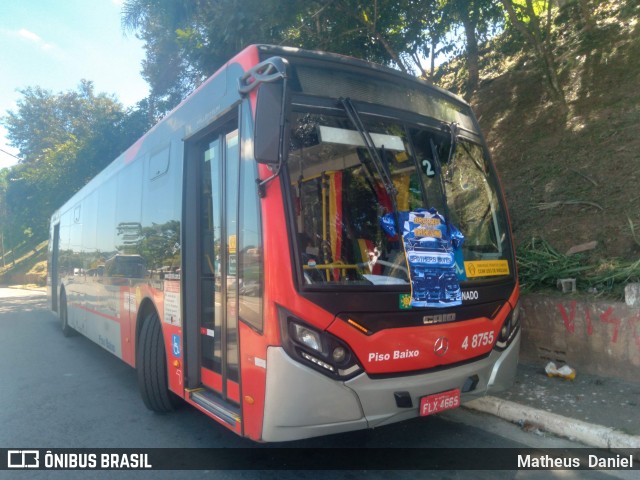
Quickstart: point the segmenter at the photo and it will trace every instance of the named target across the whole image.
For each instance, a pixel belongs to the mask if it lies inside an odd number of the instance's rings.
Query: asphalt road
[[[172,414],[158,415],[147,410],[139,396],[135,371],[105,350],[81,336],[63,337],[57,319],[48,310],[44,293],[0,288],[0,448],[195,448],[228,447],[266,448],[237,436],[196,410],[186,405]],[[328,448],[347,448],[359,445],[366,448],[397,449],[399,456],[406,447],[430,449],[452,447],[539,448],[558,447],[567,448],[580,446],[564,440],[523,432],[518,427],[490,416],[459,409],[438,416],[423,418],[378,429],[288,443],[285,447]],[[461,472],[449,471],[425,472],[389,471],[297,472],[214,471],[207,478],[385,478],[609,478],[609,474],[622,479],[618,473],[541,471],[499,472]],[[0,471],[0,478],[177,478],[198,476],[196,472],[32,471],[28,472]]]

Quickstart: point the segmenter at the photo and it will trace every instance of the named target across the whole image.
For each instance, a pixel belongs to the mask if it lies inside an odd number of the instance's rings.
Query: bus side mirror
[[[284,86],[282,81],[276,81],[277,82],[264,83],[260,85],[257,95],[256,118],[254,132],[254,153],[255,159],[258,163],[273,164],[279,164],[281,135],[283,134],[284,117],[283,104]]]

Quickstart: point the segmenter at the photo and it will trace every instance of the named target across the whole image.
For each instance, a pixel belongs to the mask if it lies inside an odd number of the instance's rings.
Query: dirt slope
[[[562,81],[567,99],[567,107],[551,104],[542,77],[525,56],[503,59],[502,63],[511,66],[504,71],[491,67],[483,71],[480,88],[472,100],[499,171],[509,206],[516,244],[528,243],[532,237],[542,237],[560,252],[565,252],[570,246],[596,240],[597,246],[590,257],[636,259],[640,256],[640,27],[638,2],[609,1],[597,11],[597,28],[589,33],[572,25],[561,32],[558,53]]]

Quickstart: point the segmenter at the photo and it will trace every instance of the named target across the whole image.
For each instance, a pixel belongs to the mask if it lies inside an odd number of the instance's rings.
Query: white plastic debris
[[[630,283],[625,286],[625,301],[626,305],[633,307],[634,306],[640,306],[640,283]]]
[[[554,362],[550,362],[545,366],[545,371],[548,377],[558,377],[566,379],[571,380],[575,379],[576,375],[576,370],[567,365],[558,368]]]

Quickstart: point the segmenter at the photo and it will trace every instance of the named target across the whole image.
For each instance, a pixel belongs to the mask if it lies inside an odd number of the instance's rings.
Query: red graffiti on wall
[[[614,314],[614,307],[610,307],[598,316],[600,323],[614,326],[611,332],[610,341],[613,344],[617,343],[624,320],[616,317]],[[575,334],[577,303],[574,299],[569,305],[569,312],[562,303],[557,303],[557,308],[563,320],[566,330],[570,333]],[[640,312],[633,317],[625,319],[637,346],[640,351]],[[589,337],[593,334],[593,323],[590,310],[585,308],[584,312],[585,316],[586,332]]]
[[[628,323],[631,329],[632,334],[634,338],[635,343],[638,349],[640,350],[640,334],[639,330],[640,318],[640,311],[635,317],[628,319]]]
[[[586,313],[587,331],[588,336],[591,336],[593,333],[593,326],[591,318],[591,315],[589,310],[586,310],[585,315]]]
[[[614,310],[613,306],[608,308],[606,312],[600,315],[601,322],[614,325],[614,330],[611,339],[611,343],[617,343],[618,335],[621,323],[620,319],[612,317],[612,314]]]
[[[565,326],[566,330],[571,333],[575,333],[575,324],[576,306],[577,302],[573,300],[570,304],[570,312],[568,315],[565,309],[563,304],[558,304],[557,306],[563,319]]]

